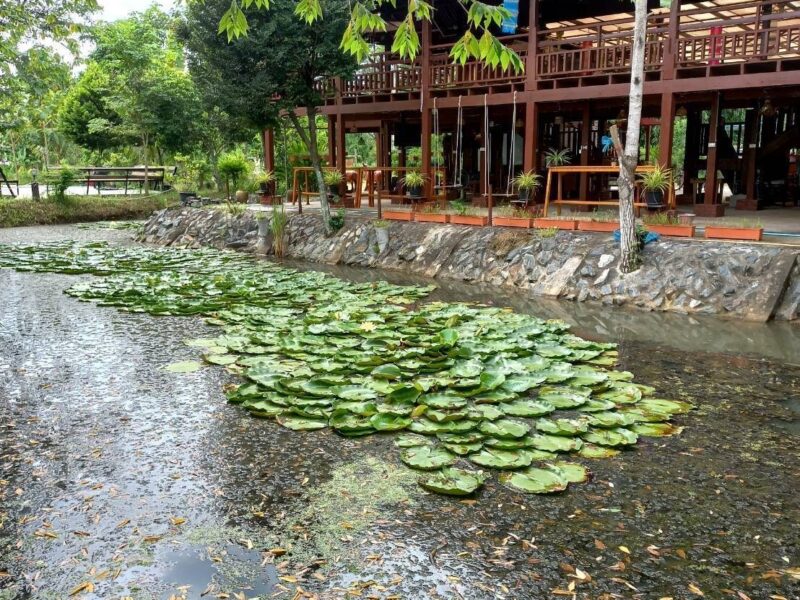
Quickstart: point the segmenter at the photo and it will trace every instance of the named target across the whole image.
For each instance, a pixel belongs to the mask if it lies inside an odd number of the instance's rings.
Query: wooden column
[[[525,103],[525,120],[524,141],[523,164],[523,171],[527,171],[536,169],[538,165],[537,154],[539,115],[538,106],[535,102],[529,101]]]
[[[274,128],[267,128],[263,130],[263,136],[262,140],[263,144],[264,162],[264,170],[268,172],[274,172],[275,168],[274,135]]]
[[[489,132],[486,128],[486,121],[482,110],[480,121],[481,144],[484,152],[480,152],[480,146],[477,154],[478,162],[479,184],[479,192],[481,196],[486,196],[488,192],[486,184],[487,172],[486,168],[487,164],[487,155],[490,150],[488,146],[488,136]]]
[[[669,92],[661,94],[661,111],[659,141],[659,157],[658,162],[667,168],[672,168],[672,161],[673,139],[675,111],[675,95]]]
[[[696,206],[695,212],[701,216],[722,216],[724,212],[724,206],[716,201],[717,191],[717,152],[718,130],[720,121],[721,105],[721,94],[717,91],[712,98],[709,122],[709,136],[706,166],[706,173],[704,197],[704,203]]]
[[[529,0],[529,20],[528,25],[529,29],[528,38],[526,66],[526,72],[525,91],[532,91],[537,89],[536,65],[537,61],[538,46],[539,8],[540,0]]]
[[[335,124],[335,117],[328,115],[328,164],[333,167],[336,163]]]
[[[670,80],[675,78],[677,44],[680,22],[680,2],[676,0],[670,4],[670,13],[668,27],[668,35],[665,41],[664,53],[662,62],[661,75],[663,80]]]
[[[582,110],[580,161],[580,166],[588,166],[590,157],[589,151],[591,127],[591,110],[590,103],[586,102]],[[584,200],[588,199],[588,173],[581,173],[579,181],[579,199]]]
[[[758,200],[756,186],[756,175],[757,141],[759,118],[758,109],[746,110],[744,135],[745,137],[745,148],[743,160],[743,177],[744,191],[746,196],[746,200],[739,200],[736,205],[736,209],[747,210],[758,210]]]
[[[342,182],[340,185],[340,197],[343,199],[347,189],[346,176],[346,151],[345,136],[346,136],[344,115],[340,112],[336,116],[336,165],[342,176]]]
[[[426,178],[423,195],[427,201],[433,201],[434,181],[432,166],[431,137],[431,100],[430,96],[431,68],[431,22],[423,19],[421,42],[422,46],[421,63],[422,74],[421,83],[421,172]]]

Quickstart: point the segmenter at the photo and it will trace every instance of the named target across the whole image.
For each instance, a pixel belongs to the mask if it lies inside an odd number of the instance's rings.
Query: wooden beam
[[[431,23],[427,20],[422,20],[422,37],[421,42],[422,46],[421,65],[422,72],[421,85],[421,170],[425,177],[424,196],[428,201],[432,200],[434,187],[432,163],[431,140],[431,99],[430,95],[431,75]]]
[[[670,11],[668,27],[668,35],[665,44],[664,55],[662,61],[661,76],[663,80],[671,80],[675,79],[676,67],[676,57],[680,18],[680,4],[679,0],[672,0],[670,7]]]
[[[328,163],[331,167],[336,164],[336,160],[335,127],[335,121],[336,117],[329,115],[328,118]]]
[[[529,26],[527,52],[525,88],[526,91],[532,91],[537,89],[537,83],[536,70],[538,47],[539,13],[540,0],[529,0]]]
[[[743,176],[743,180],[747,203],[757,210],[758,204],[756,185],[756,169],[757,145],[759,117],[758,110],[754,109],[746,111],[745,122],[745,146],[743,166],[744,171]]]
[[[343,198],[346,190],[346,135],[344,114],[340,113],[337,114],[336,131],[336,165],[342,175],[342,182],[340,185],[340,197]]]

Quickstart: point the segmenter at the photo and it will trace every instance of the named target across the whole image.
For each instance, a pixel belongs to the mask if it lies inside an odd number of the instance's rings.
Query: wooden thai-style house
[[[503,42],[516,50],[527,66],[523,74],[494,69],[475,61],[456,66],[449,56],[450,49],[466,28],[466,13],[458,0],[434,0],[434,22],[419,25],[422,48],[417,60],[407,61],[380,49],[390,47],[393,29],[405,13],[406,3],[401,0],[395,9],[387,2],[382,10],[390,31],[373,37],[376,50],[351,79],[318,82],[325,101],[320,112],[329,118],[329,163],[345,172],[345,133],[370,131],[376,135],[377,167],[406,167],[407,147],[420,146],[420,170],[428,175],[425,197],[433,198],[448,188],[468,187],[477,202],[491,189],[496,193],[508,191],[509,176],[531,168],[544,172],[544,153],[548,148],[568,149],[575,165],[611,165],[614,159],[607,128],[615,121],[624,129],[629,88],[634,4],[628,0],[532,0],[520,3],[517,18],[495,32]],[[797,201],[795,152],[800,146],[800,1],[742,0],[672,0],[672,4],[649,0],[645,65],[642,161],[673,165],[683,174],[679,204],[693,204],[696,215],[717,216],[724,213],[721,179],[737,196],[737,209],[758,209],[759,203]],[[566,183],[565,197],[592,201],[609,197],[607,177],[583,173]],[[270,163],[272,133],[266,131],[268,167]],[[438,168],[444,177],[432,177]]]

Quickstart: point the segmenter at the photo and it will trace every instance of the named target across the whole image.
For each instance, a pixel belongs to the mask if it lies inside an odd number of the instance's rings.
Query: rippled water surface
[[[0,598],[104,598],[295,597],[298,588],[318,598],[551,598],[700,598],[800,598],[800,483],[798,326],[758,325],[548,303],[472,286],[448,285],[435,298],[492,302],[539,315],[564,317],[583,337],[620,342],[621,366],[657,388],[659,396],[691,400],[699,409],[676,420],[686,428],[677,438],[648,438],[616,458],[589,462],[594,479],[557,496],[523,496],[490,481],[475,502],[428,495],[416,486],[387,437],[342,440],[329,431],[296,434],[225,403],[222,386],[238,379],[216,366],[185,375],[164,372],[165,364],[198,358],[181,340],[212,332],[200,319],[127,314],[77,301],[61,293],[80,277],[2,271],[0,277]],[[0,243],[65,238],[130,243],[126,232],[54,227],[0,230]],[[400,282],[408,279],[394,274],[339,269],[337,275],[348,278],[385,277]]]

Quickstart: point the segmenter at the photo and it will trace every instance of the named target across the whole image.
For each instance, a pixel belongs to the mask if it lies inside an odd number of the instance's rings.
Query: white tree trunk
[[[618,179],[621,245],[621,270],[626,273],[635,271],[641,263],[639,241],[636,234],[636,224],[634,210],[635,171],[638,164],[644,76],[644,60],[647,18],[647,0],[635,0],[635,22],[633,34],[633,46],[631,60],[631,79],[625,145],[623,149],[616,125],[612,127],[611,132],[619,159],[619,179]]]

